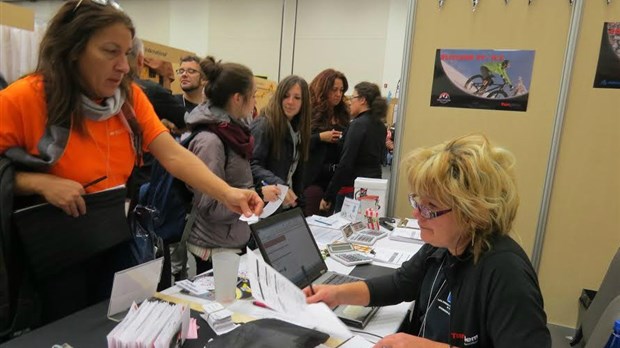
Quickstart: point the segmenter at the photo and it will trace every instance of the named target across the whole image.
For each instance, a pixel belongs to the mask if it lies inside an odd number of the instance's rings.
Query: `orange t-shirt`
[[[126,183],[135,163],[135,156],[129,133],[118,115],[103,121],[94,121],[86,118],[85,124],[89,134],[81,134],[72,130],[69,136],[68,143],[62,156],[50,169],[48,173],[78,182],[84,185],[106,175],[107,179],[87,188],[86,192],[95,192]],[[18,146],[23,148],[30,154],[39,155],[37,144],[44,133],[47,116],[42,77],[38,75],[31,75],[15,82],[0,92],[0,155],[9,148]],[[144,149],[146,151],[150,143],[160,134],[167,131],[156,115],[152,106],[139,86],[132,83],[133,105],[137,120],[142,130]]]

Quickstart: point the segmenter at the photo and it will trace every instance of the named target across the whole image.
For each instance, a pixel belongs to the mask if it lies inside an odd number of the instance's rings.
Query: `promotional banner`
[[[604,24],[598,62],[594,82],[594,88],[613,88],[620,89],[620,22],[608,22]]]
[[[438,49],[436,53],[431,100],[431,106],[486,109],[514,111],[526,111],[532,74],[534,55],[534,50],[504,50]]]

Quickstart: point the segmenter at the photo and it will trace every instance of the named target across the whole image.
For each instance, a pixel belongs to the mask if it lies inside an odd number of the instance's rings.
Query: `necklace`
[[[446,282],[445,278],[437,290],[433,298],[433,291],[435,284],[445,262],[445,256],[436,274],[432,283],[429,295],[429,301],[427,305],[423,320],[418,334],[419,337],[424,337],[425,333],[426,324],[428,315],[430,309],[437,299]],[[432,301],[431,299],[432,296]]]
[[[109,120],[105,120],[105,133],[106,145],[107,149],[105,154],[101,149],[97,141],[91,132],[88,133],[95,146],[98,152],[105,161],[105,177],[109,179],[110,173],[110,165],[109,161],[110,157],[110,144]]]

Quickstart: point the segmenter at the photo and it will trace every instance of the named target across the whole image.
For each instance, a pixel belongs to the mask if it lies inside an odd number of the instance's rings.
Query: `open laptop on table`
[[[338,284],[363,280],[363,279],[342,274],[328,270],[319,249],[302,213],[301,209],[297,208],[269,217],[249,226],[264,260],[267,263],[300,288],[308,286],[310,282],[314,284]],[[378,309],[378,307],[340,306],[333,310],[343,322],[352,326],[363,328]]]

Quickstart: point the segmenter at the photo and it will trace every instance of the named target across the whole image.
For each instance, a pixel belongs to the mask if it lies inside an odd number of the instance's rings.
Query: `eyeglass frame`
[[[119,11],[124,12],[121,6],[114,0],[88,0],[91,2],[101,6],[105,6],[109,5],[113,7],[115,9]],[[79,0],[73,10],[74,14],[75,13],[84,0]]]
[[[185,73],[186,73],[189,75],[193,75],[197,73],[200,73],[200,70],[195,69],[191,68],[186,68],[188,69],[183,68],[179,68],[175,70],[175,73],[180,76],[181,75]]]
[[[425,205],[418,203],[415,199],[416,195],[410,192],[408,195],[409,202],[413,209],[417,210],[421,216],[428,220],[434,219],[448,213],[452,211],[452,208],[443,210],[435,211],[431,210],[430,208]]]

